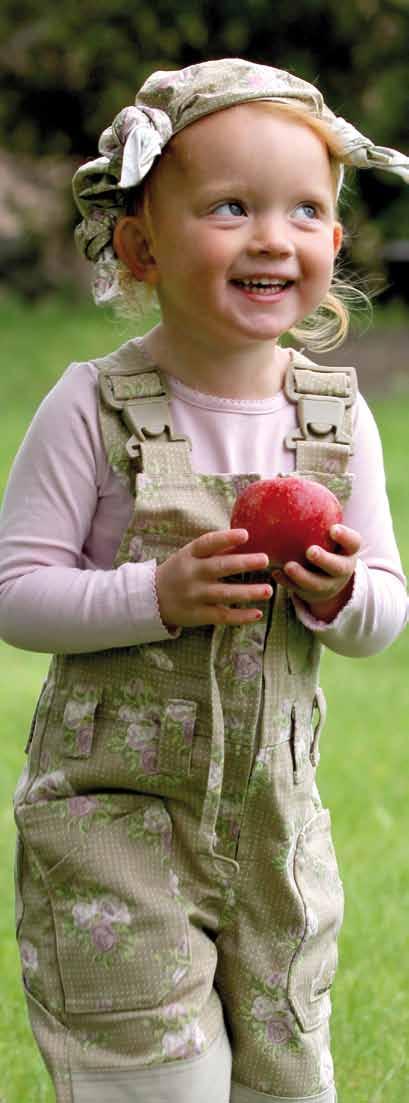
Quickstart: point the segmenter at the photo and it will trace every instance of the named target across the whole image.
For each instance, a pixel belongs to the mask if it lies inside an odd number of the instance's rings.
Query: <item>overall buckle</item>
[[[188,440],[184,436],[174,433],[172,425],[167,391],[161,380],[162,393],[145,397],[141,396],[134,396],[127,398],[118,398],[114,395],[109,373],[101,373],[100,380],[101,393],[107,405],[121,413],[123,421],[132,434],[126,445],[127,454],[133,459],[137,457],[140,445],[152,439],[162,437],[171,442]]]
[[[286,438],[286,444],[289,449],[295,449],[298,442],[302,440],[309,441],[316,439],[326,440],[330,442],[351,447],[352,433],[343,428],[346,409],[352,405],[355,400],[357,392],[356,374],[354,369],[343,369],[339,374],[346,378],[346,384],[343,395],[307,394],[297,388],[296,369],[292,368],[287,374],[285,388],[287,396],[291,401],[296,403],[299,427],[288,434]],[[323,374],[329,370],[322,368]],[[335,373],[337,369],[331,369]]]

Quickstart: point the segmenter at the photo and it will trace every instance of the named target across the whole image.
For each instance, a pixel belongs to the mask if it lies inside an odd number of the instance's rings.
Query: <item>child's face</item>
[[[154,239],[151,245],[164,323],[201,332],[204,340],[223,342],[235,347],[257,340],[275,340],[313,310],[322,301],[331,283],[334,259],[342,240],[342,229],[335,219],[334,185],[327,148],[320,136],[306,125],[277,111],[244,104],[208,116],[182,131],[172,141],[168,155],[162,158],[153,174],[149,192],[151,219]]]

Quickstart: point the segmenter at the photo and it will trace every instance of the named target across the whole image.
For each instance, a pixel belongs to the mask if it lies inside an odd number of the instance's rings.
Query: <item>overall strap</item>
[[[320,482],[329,487],[342,503],[348,501],[352,488],[353,477],[348,471],[349,458],[353,450],[353,412],[357,394],[357,382],[355,369],[351,367],[340,368],[315,364],[300,353],[296,352],[287,371],[285,379],[285,392],[289,400],[296,404],[298,427],[287,436],[285,441],[286,447],[296,451],[296,475]]]
[[[176,475],[191,471],[189,452],[191,447],[189,439],[175,433],[172,422],[168,385],[165,374],[158,367],[147,360],[139,341],[132,343],[132,357],[124,357],[121,363],[106,357],[99,368],[99,388],[101,425],[109,459],[114,469],[121,467],[121,475],[129,478],[133,468],[156,475],[171,471]],[[124,438],[124,428],[132,434]]]

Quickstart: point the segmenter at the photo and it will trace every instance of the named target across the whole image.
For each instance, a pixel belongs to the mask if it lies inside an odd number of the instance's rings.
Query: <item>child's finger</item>
[[[190,550],[193,558],[207,560],[206,569],[209,579],[266,569],[269,563],[268,556],[264,553],[246,553],[245,546],[249,535],[245,529],[236,529],[218,532],[209,532],[198,538],[190,544]],[[244,545],[243,554],[236,551],[236,545]]]
[[[229,529],[220,531],[211,531],[204,534],[192,541],[190,547],[192,555],[196,558],[207,558],[233,549],[238,545],[245,544],[248,539],[248,534],[246,529]]]
[[[325,574],[333,578],[341,578],[348,575],[355,569],[356,561],[355,556],[328,552],[318,546],[312,545],[306,552],[306,556],[309,562]]]
[[[263,611],[253,607],[247,608],[234,608],[224,605],[213,606],[212,615],[207,608],[206,617],[202,623],[205,624],[226,624],[232,626],[240,626],[238,625],[260,621],[263,617]]]
[[[231,604],[252,601],[265,601],[271,599],[274,590],[270,584],[256,584],[240,585],[239,583],[231,585],[217,584],[208,589],[207,596],[207,601],[210,605],[219,604]]]
[[[246,555],[241,555],[237,554],[231,555],[226,554],[214,556],[209,558],[205,568],[206,574],[209,580],[247,573],[260,570],[266,570],[269,562],[268,557],[263,553],[254,553]]]
[[[337,544],[349,554],[353,555],[357,553],[361,546],[361,537],[359,532],[344,525],[337,524],[331,527],[330,532],[331,537],[335,540]]]
[[[327,573],[317,573],[310,571],[297,562],[288,562],[284,568],[284,585],[291,586],[312,594],[320,594],[326,591],[331,583],[331,576]]]

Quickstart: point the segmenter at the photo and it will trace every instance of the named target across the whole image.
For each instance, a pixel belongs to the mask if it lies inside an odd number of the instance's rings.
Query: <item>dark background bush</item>
[[[17,157],[17,162],[29,173],[29,161],[44,157],[67,162],[70,170],[84,158],[95,156],[98,135],[125,103],[132,103],[137,88],[152,69],[176,68],[206,59],[237,55],[291,70],[319,86],[333,110],[346,117],[377,143],[408,150],[409,24],[409,0],[286,0],[190,0],[139,0],[127,5],[121,0],[65,0],[21,0],[17,8],[14,0],[2,0],[0,15],[0,147]],[[348,255],[356,268],[385,274],[385,256],[392,241],[409,241],[409,193],[392,175],[370,172],[354,175],[342,214],[349,233]],[[42,248],[38,230],[26,216],[24,232],[30,239],[30,247],[0,248],[0,273],[11,269],[10,254],[25,256],[37,250],[36,273],[41,266]],[[65,235],[73,222],[67,174],[61,193],[65,206],[63,221]],[[44,286],[57,278],[54,270],[44,277]],[[395,267],[395,280],[405,268],[400,260]],[[18,196],[14,196],[14,208],[19,207]],[[399,292],[405,295],[405,279]],[[0,210],[0,240],[3,232]]]

